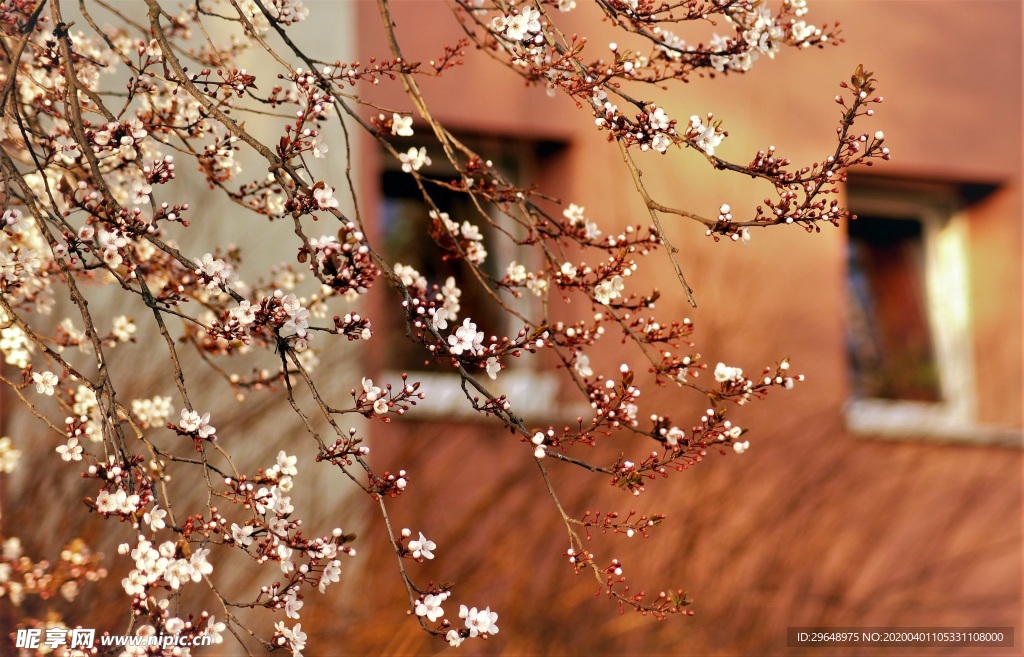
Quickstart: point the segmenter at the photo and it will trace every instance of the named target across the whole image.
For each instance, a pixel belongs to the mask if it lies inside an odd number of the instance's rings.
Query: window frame
[[[924,266],[925,305],[939,379],[941,402],[849,397],[844,410],[846,427],[854,433],[893,438],[927,437],[952,440],[987,441],[989,432],[976,425],[976,395],[969,287],[970,268],[966,217],[956,196],[947,190],[925,189],[892,189],[867,185],[851,185],[847,190],[847,200],[852,213],[891,218],[895,221],[914,220],[921,223]],[[851,306],[847,296],[845,310]]]
[[[526,420],[541,420],[562,419],[568,411],[558,402],[559,378],[554,372],[544,371],[539,364],[526,357],[504,362],[505,367],[493,381],[482,371],[472,373],[496,395],[506,395],[525,416]],[[410,368],[407,372],[411,381],[420,382],[420,390],[432,403],[417,406],[416,411],[406,418],[411,421],[442,418],[461,422],[486,420],[486,415],[469,407],[461,378],[457,373]],[[536,180],[538,171],[544,168],[544,152],[555,152],[568,145],[562,142],[540,141],[512,136],[508,137],[469,134],[458,137],[483,157],[489,147],[499,151],[495,158],[501,168],[509,158],[516,158],[516,178]],[[513,259],[530,267],[531,263],[513,254],[517,247],[502,240],[496,244],[485,237],[485,245],[489,253],[488,258],[496,258],[504,264]],[[400,170],[400,164],[383,151],[375,176],[379,185],[385,172]],[[540,301],[527,292],[521,299],[505,299],[506,303],[520,311],[539,308]],[[420,170],[430,174],[447,173],[448,163],[432,158],[434,162]],[[382,374],[385,380],[399,380],[402,372],[389,363],[384,363]],[[436,151],[436,143],[412,139],[401,142],[404,148],[434,145]],[[514,335],[522,326],[513,326],[513,316],[504,317],[504,332]],[[387,194],[383,186],[379,189],[378,212],[382,211]],[[489,213],[493,221],[502,222],[501,218]],[[485,235],[495,232],[480,226]],[[459,322],[468,315],[460,311]],[[527,250],[521,254],[528,259],[531,253]],[[387,339],[405,339],[390,334]],[[568,413],[580,410],[574,407]],[[478,217],[473,223],[481,224]]]

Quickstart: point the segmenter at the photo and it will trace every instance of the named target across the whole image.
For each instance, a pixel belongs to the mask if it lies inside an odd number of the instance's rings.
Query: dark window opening
[[[937,402],[942,400],[941,382],[929,318],[925,272],[924,223],[919,219],[875,216],[868,214],[849,223],[848,260],[849,316],[847,326],[847,344],[854,397]]]
[[[460,259],[444,258],[445,253],[430,237],[430,209],[413,177],[400,169],[400,163],[389,154],[384,153],[385,168],[380,175],[381,206],[380,215],[385,257],[392,266],[398,263],[414,268],[431,285],[443,286],[448,277],[454,277],[461,291],[457,324],[461,325],[469,317],[486,336],[512,334],[520,329],[482,286],[469,265]],[[522,230],[497,209],[485,204],[481,206],[488,215],[484,217],[468,195],[427,183],[426,188],[436,208],[458,224],[467,221],[479,228],[488,257],[479,268],[487,277],[502,278],[510,261],[515,260],[523,264],[523,253],[501,231],[518,237]],[[500,139],[464,140],[483,158],[492,160],[496,168],[516,184],[534,177],[539,160],[544,157],[544,145],[531,142]],[[387,368],[406,371],[435,369],[423,346],[405,338],[407,328],[403,317],[397,317],[387,329],[394,338],[385,359]],[[450,182],[457,174],[436,143],[422,143],[409,139],[402,142],[404,148],[426,146],[433,163],[419,171],[433,179]],[[495,291],[503,303],[521,310],[528,301],[512,299],[510,294]],[[447,333],[456,328],[450,321]],[[488,219],[502,228],[492,226]]]

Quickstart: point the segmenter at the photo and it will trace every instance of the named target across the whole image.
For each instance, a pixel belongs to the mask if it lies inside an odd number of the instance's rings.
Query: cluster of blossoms
[[[208,253],[198,260],[197,271],[202,274],[205,279],[205,285],[208,291],[214,291],[221,288],[230,286],[235,280],[233,268],[223,260],[215,258],[212,254]]]
[[[490,23],[490,28],[494,33],[503,35],[507,39],[514,42],[526,41],[531,42],[541,42],[544,38],[538,35],[542,29],[540,18],[540,12],[536,9],[525,4],[519,9],[518,13],[495,16]]]
[[[430,211],[429,216],[432,221],[432,228],[436,233],[443,248],[463,257],[472,264],[478,266],[483,264],[488,255],[483,243],[483,236],[479,228],[467,220],[460,224],[452,220],[448,213],[442,212]]]
[[[156,547],[143,536],[139,536],[135,548],[126,543],[119,547],[119,554],[128,554],[134,561],[135,567],[122,582],[123,587],[129,596],[145,598],[148,590],[158,586],[167,586],[175,590],[190,582],[199,582],[205,576],[213,572],[213,567],[207,559],[210,549],[199,549],[187,557],[180,556],[179,547],[174,541],[165,541]]]
[[[379,272],[366,245],[363,233],[356,228],[355,224],[348,222],[338,232],[338,236],[329,235],[308,239],[308,249],[304,246],[300,251],[300,260],[304,260],[309,252],[313,253],[309,267],[319,281],[351,301],[363,294],[369,289]]]
[[[0,536],[0,597],[15,607],[29,606],[24,603],[33,598],[44,601],[58,597],[69,602],[74,602],[80,593],[82,585],[99,581],[107,576],[107,570],[102,564],[102,555],[93,553],[83,540],[76,538],[60,550],[59,557],[52,561],[43,560],[36,562],[26,555],[20,539],[16,536],[6,537]],[[3,452],[2,446],[5,439],[0,439],[0,456]]]

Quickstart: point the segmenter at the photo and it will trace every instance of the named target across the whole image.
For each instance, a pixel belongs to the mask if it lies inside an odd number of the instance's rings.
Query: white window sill
[[[846,426],[853,433],[888,439],[932,439],[937,441],[1024,447],[1024,432],[1019,429],[980,425],[974,422],[965,411],[950,404],[907,401],[895,401],[875,399],[860,399],[848,401],[845,411]]]

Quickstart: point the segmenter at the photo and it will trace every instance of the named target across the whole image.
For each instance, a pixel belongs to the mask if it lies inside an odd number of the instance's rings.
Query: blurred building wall
[[[820,51],[782,51],[774,61],[760,60],[748,75],[695,80],[662,93],[668,115],[681,121],[713,111],[731,133],[716,153],[742,163],[769,144],[798,164],[825,157],[841,111],[832,100],[858,63],[874,73],[885,101],[857,131],[884,131],[893,162],[857,171],[850,181],[859,189],[893,188],[928,201],[932,192],[950,199],[966,233],[966,363],[971,371],[969,414],[938,429],[853,431],[846,325],[848,313],[846,226],[808,234],[796,227],[753,231],[751,244],[713,243],[700,226],[671,221],[669,232],[700,307],[686,306],[663,256],[642,280],[663,290],[658,313],[694,319],[697,348],[711,366],[724,359],[751,372],[786,355],[807,383],[732,413],[751,430],[749,453],[712,458],[633,499],[596,478],[552,467],[570,514],[586,510],[664,512],[670,517],[650,540],[597,537],[593,549],[601,558],[619,557],[637,586],[685,588],[695,600],[696,617],[659,623],[619,609],[599,595],[594,580],[573,576],[563,556],[563,531],[535,470],[516,440],[489,422],[441,422],[413,412],[404,421],[374,428],[377,467],[404,467],[414,474],[413,492],[392,503],[393,517],[438,542],[437,560],[414,570],[416,577],[457,581],[455,599],[499,610],[502,634],[478,650],[491,654],[627,654],[718,655],[813,654],[785,647],[789,626],[1021,626],[1021,141],[1021,10],[1018,2],[834,2],[813,5],[808,22],[841,21],[845,45]],[[649,222],[617,150],[566,97],[551,98],[472,50],[463,67],[421,85],[436,117],[452,130],[562,143],[540,182],[543,191],[588,208],[588,215],[609,227]],[[712,171],[696,153],[638,156],[654,198],[713,217],[723,202],[746,214],[770,191],[754,182]],[[403,593],[388,583],[390,553],[365,575],[375,595],[347,611],[356,622],[348,640],[353,655],[369,645],[391,654],[430,653],[441,649],[411,622],[397,628],[380,609],[408,607]],[[460,34],[435,2],[394,2],[396,29],[409,61],[427,60]],[[374,3],[359,3],[360,52],[387,53]],[[568,17],[590,41],[584,53],[596,58],[616,36],[578,10]],[[700,414],[704,402],[673,390],[646,388],[643,395]],[[379,194],[377,151],[368,148],[363,163],[364,198]],[[378,90],[387,107],[411,111],[397,84]],[[593,357],[605,371],[618,366],[620,356],[610,340]],[[534,423],[565,421],[555,399]]]

